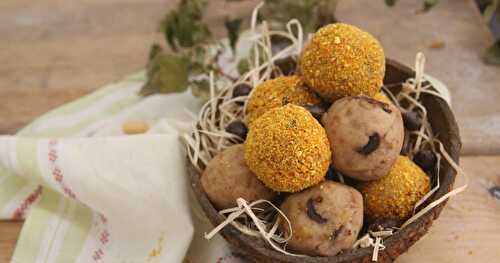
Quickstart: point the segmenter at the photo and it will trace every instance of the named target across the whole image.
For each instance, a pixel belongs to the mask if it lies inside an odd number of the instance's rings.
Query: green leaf
[[[497,40],[497,42],[486,50],[484,57],[484,61],[489,64],[494,65],[500,66],[500,40]]]
[[[242,19],[239,18],[235,19],[226,18],[225,23],[225,27],[227,31],[231,49],[232,49],[234,54],[236,51],[236,45],[239,37],[242,20]]]
[[[175,51],[177,50],[177,46],[175,38],[175,33],[177,25],[178,12],[177,14],[176,10],[172,11],[165,17],[161,23],[161,31],[163,31],[165,38],[171,49]]]
[[[190,86],[192,94],[196,97],[200,98],[204,101],[208,101],[210,98],[210,85],[208,80],[203,79],[203,80],[192,81]]]
[[[500,11],[499,9],[500,7],[499,3],[500,1],[498,0],[492,0],[490,4],[488,5],[484,11],[483,15],[486,21],[488,21],[488,22],[493,18],[494,14]]]
[[[159,54],[163,51],[163,48],[158,44],[156,43],[151,46],[149,53],[148,61],[150,61]]]
[[[242,59],[238,62],[237,67],[238,72],[240,75],[244,75],[245,73],[249,71],[250,67],[250,63],[249,63],[248,59],[244,58],[246,59]]]
[[[385,0],[385,4],[390,7],[393,7],[395,5],[396,1],[397,0]]]
[[[430,10],[434,7],[439,3],[439,0],[424,0],[423,9],[424,12],[426,12]]]
[[[185,57],[169,53],[157,54],[149,63],[147,69],[147,74],[148,80],[139,93],[145,96],[158,93],[164,93],[181,92],[187,89],[188,83],[188,73],[189,59]]]
[[[172,50],[176,51],[179,47],[188,48],[205,41],[211,36],[211,34],[207,26],[203,23],[202,19],[203,13],[207,3],[206,0],[182,0],[179,4],[177,10],[174,10],[168,13],[162,21],[160,28],[164,35],[167,42],[172,49]]]

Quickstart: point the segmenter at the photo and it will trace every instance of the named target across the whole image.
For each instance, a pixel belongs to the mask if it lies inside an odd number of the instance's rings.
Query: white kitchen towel
[[[144,82],[144,74],[140,73],[60,108],[40,118],[20,132],[18,137],[0,137],[0,206],[4,218],[19,217],[26,212],[30,204],[34,204],[28,215],[11,262],[240,262],[239,258],[234,257],[221,237],[208,241],[203,239],[203,234],[212,227],[190,194],[185,167],[185,147],[179,139],[181,133],[190,131],[194,116],[202,104],[188,92],[166,95],[158,95],[142,98],[136,94]],[[129,136],[123,135],[121,127],[127,120],[144,120],[151,126],[147,134]]]

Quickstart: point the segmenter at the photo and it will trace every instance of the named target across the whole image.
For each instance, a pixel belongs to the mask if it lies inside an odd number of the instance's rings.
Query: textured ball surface
[[[252,122],[270,109],[276,108],[290,103],[301,106],[310,105],[315,105],[321,102],[317,95],[308,89],[300,78],[296,76],[282,76],[277,78],[265,81],[256,87],[255,91],[252,94],[247,103],[246,112],[246,120],[248,124]]]
[[[430,189],[430,179],[421,169],[406,156],[399,156],[396,162],[387,175],[378,180],[362,183],[359,188],[363,196],[365,208],[365,214],[369,220],[374,220],[384,218],[404,220],[411,216],[415,205]]]
[[[201,183],[211,202],[218,209],[223,209],[237,206],[236,199],[241,197],[250,202],[261,199],[271,200],[275,197],[275,192],[265,186],[257,178],[254,173],[249,170],[244,161],[244,147],[241,143],[229,147],[214,157],[208,164],[201,177]]]
[[[384,52],[379,42],[370,34],[354,26],[341,23],[326,25],[320,29],[313,35],[312,39],[304,50],[300,60],[300,64],[301,72],[306,83],[310,87],[326,100],[333,101],[346,96],[364,95],[372,97],[379,91],[383,84],[383,80],[385,73],[385,57]]]
[[[392,102],[389,98],[388,96],[381,92],[378,92],[373,98],[377,100],[385,103],[392,104]]]
[[[400,110],[393,105],[385,103],[365,96],[355,96],[353,97],[346,97],[337,101],[332,104],[327,113],[323,115],[322,121],[326,130],[332,151],[332,163],[337,170],[346,175],[356,179],[365,181],[374,180],[386,175],[400,154],[404,139],[404,128]]]
[[[251,124],[245,145],[245,159],[248,166],[265,185],[276,191],[285,192],[296,192],[316,184],[322,181],[328,169],[331,159],[330,146],[324,129],[310,113],[302,107],[291,104],[270,110],[257,119]]]
[[[327,181],[301,192],[290,195],[282,204],[281,209],[290,221],[292,229],[292,236],[288,243],[288,248],[298,252],[307,254],[313,256],[333,256],[345,249],[350,249],[356,240],[363,223],[363,202],[361,194],[355,189],[346,185],[329,181]],[[285,220],[281,220],[281,229],[287,237],[290,234],[289,227]]]

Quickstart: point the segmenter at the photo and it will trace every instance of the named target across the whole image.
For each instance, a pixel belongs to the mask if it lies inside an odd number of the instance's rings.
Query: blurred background
[[[165,43],[160,23],[167,13],[176,7],[179,1],[169,0],[85,0],[75,1],[53,0],[1,0],[0,5],[0,134],[13,134],[38,116],[58,106],[87,94],[108,83],[116,81],[145,68],[152,43]],[[398,1],[368,0],[349,1],[345,0],[331,6],[334,16],[325,18],[354,24],[371,33],[380,40],[388,57],[413,67],[416,52],[423,51],[427,57],[426,72],[442,81],[451,90],[453,109],[460,127],[464,146],[465,164],[470,170],[487,175],[487,180],[500,186],[500,176],[490,170],[500,165],[500,67],[492,64],[500,63],[500,44],[495,40],[500,38],[499,16],[497,12],[499,5],[497,0],[452,0],[430,1],[402,0]],[[481,250],[481,244],[495,241],[500,230],[491,232],[491,226],[482,230],[476,221],[469,223],[478,230],[463,239],[459,228],[464,228],[465,223],[451,227],[453,231],[438,227],[432,231],[446,235],[440,238],[431,235],[432,242],[420,242],[411,255],[401,258],[409,261],[418,254],[439,244],[445,251],[435,256],[443,262],[455,262],[452,258],[471,257],[480,260],[480,253],[500,257],[500,252],[485,248]],[[225,22],[230,18],[248,18],[252,9],[261,1],[249,0],[239,1],[211,0],[203,11],[203,20],[209,27],[215,38],[226,36]],[[8,262],[21,224],[1,222],[0,227],[0,262]],[[500,220],[499,202],[486,218],[486,226]],[[474,249],[470,249],[471,242],[476,242]],[[439,222],[454,218],[450,215]]]

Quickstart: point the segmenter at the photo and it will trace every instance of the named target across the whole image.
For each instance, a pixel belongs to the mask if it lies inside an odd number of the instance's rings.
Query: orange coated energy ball
[[[352,25],[340,23],[326,25],[320,29],[313,35],[312,39],[304,50],[300,60],[300,66],[302,75],[304,80],[308,86],[326,100],[332,102],[340,98],[347,96],[365,95],[372,97],[379,92],[383,84],[383,80],[385,73],[385,56],[381,45],[372,35]]]
[[[392,104],[392,102],[384,93],[380,92],[376,94],[373,98],[377,100],[388,104]]]
[[[246,112],[246,122],[249,124],[266,112],[271,109],[283,106],[290,103],[301,106],[320,104],[321,102],[317,95],[315,94],[307,88],[302,80],[297,76],[283,76],[277,78],[265,81],[256,87],[255,91],[252,94],[247,103]]]
[[[430,180],[423,170],[406,156],[399,156],[396,162],[387,175],[378,180],[361,183],[359,189],[364,198],[365,214],[369,220],[384,219],[390,219],[405,220],[411,216],[415,205],[430,189]]]
[[[245,159],[248,166],[266,186],[276,191],[283,192],[297,192],[323,181],[331,160],[331,153],[329,143],[324,129],[305,108],[291,104],[288,105],[270,110],[254,121],[251,125],[245,145]]]

